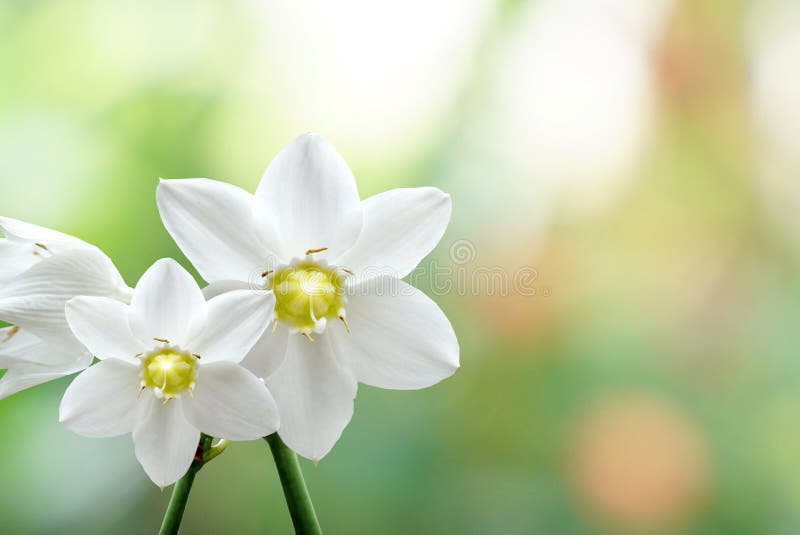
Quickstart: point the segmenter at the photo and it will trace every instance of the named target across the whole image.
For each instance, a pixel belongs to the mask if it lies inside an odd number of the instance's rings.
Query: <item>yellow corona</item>
[[[172,347],[164,347],[144,356],[142,363],[142,388],[151,388],[157,397],[169,399],[194,388],[196,376],[196,363],[197,357]]]
[[[320,332],[324,330],[328,320],[338,318],[344,320],[344,308],[346,301],[342,279],[337,272],[326,265],[312,260],[303,260],[272,273],[268,281],[269,287],[274,293],[276,298],[275,313],[276,319],[287,325],[291,331],[305,333]]]

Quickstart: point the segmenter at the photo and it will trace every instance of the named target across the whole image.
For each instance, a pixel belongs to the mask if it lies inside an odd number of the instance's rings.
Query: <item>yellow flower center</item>
[[[303,333],[322,332],[326,326],[327,320],[343,317],[345,300],[342,280],[335,270],[310,260],[305,260],[274,272],[269,281],[269,286],[276,296],[275,314],[277,319],[289,326],[290,330]]]
[[[193,388],[196,376],[196,357],[171,347],[164,347],[149,354],[142,360],[142,387],[151,388],[157,397],[171,398]]]

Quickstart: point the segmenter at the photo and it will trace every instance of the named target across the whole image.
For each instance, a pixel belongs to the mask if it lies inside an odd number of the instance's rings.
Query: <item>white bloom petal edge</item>
[[[428,387],[454,374],[459,366],[459,345],[454,331],[448,319],[438,306],[425,294],[402,281],[389,277],[378,277],[355,289],[349,299],[348,316],[351,327],[351,333],[334,330],[330,333],[336,355],[342,365],[351,371],[360,382],[385,389],[416,389]]]
[[[154,483],[163,488],[177,481],[186,473],[195,455],[200,437],[200,432],[186,420],[181,405],[181,400],[177,399],[165,405],[147,390],[142,396],[138,409],[137,421],[132,434],[136,458]]]
[[[355,245],[334,262],[356,272],[361,281],[380,275],[393,275],[399,278],[405,277],[432,251],[442,238],[449,222],[451,213],[451,197],[437,188],[426,187],[422,188],[396,189],[378,194],[363,201],[364,219],[362,230]]]
[[[191,349],[201,355],[204,364],[217,361],[240,362],[250,351],[262,335],[272,320],[275,300],[274,294],[259,292],[252,290],[235,290],[211,298],[207,303],[208,312],[206,326],[191,343]]]
[[[298,454],[314,461],[320,461],[332,448],[353,416],[353,402],[357,389],[357,382],[348,371],[338,365],[326,335],[321,335],[313,345],[299,335],[289,337],[286,361],[274,374],[265,380],[280,410],[281,424],[278,432],[283,441]]]
[[[275,157],[264,174],[255,194],[254,214],[258,225],[258,230],[265,244],[276,244],[273,250],[283,262],[302,256],[305,250],[324,247],[328,249],[322,257],[336,257],[355,243],[362,226],[362,210],[355,180],[347,164],[338,152],[320,136],[313,134],[305,134],[295,139]]]
[[[67,302],[65,310],[67,320],[74,335],[96,356],[100,359],[115,358],[137,363],[135,356],[145,351],[145,345],[132,334],[129,324],[130,307],[122,302],[112,299],[103,297],[76,297]]]
[[[89,248],[95,247],[75,237],[50,229],[8,217],[0,216],[0,227],[6,235],[7,238],[15,241],[36,242],[45,244],[50,243],[68,243]]]
[[[60,422],[74,432],[87,437],[111,437],[128,433],[133,430],[136,419],[138,367],[127,362],[116,359],[107,359],[89,368],[76,377],[67,389],[62,399],[59,416]]]
[[[26,330],[15,327],[0,328],[0,369],[7,369],[0,381],[0,400],[20,391],[83,370],[91,364],[92,356],[75,339],[57,345],[48,343]]]
[[[109,258],[95,248],[69,250],[39,262],[6,284],[0,286],[0,319],[30,330],[40,337],[58,344],[66,338],[73,339],[65,318],[65,302],[76,296],[103,296],[123,300],[129,299],[130,291]]]
[[[202,378],[198,383],[191,398],[182,399],[183,410],[188,421],[208,435],[231,440],[252,440],[274,433],[279,427],[278,410],[272,397],[263,382],[239,365],[229,362],[218,362],[203,365],[201,370]]]
[[[213,282],[229,279],[247,281],[252,274],[255,267],[265,265],[269,257],[275,255],[265,248],[255,246],[258,240],[253,219],[253,195],[231,184],[207,179],[162,180],[157,189],[157,203],[164,225],[183,252],[206,281]]]
[[[183,346],[204,328],[206,317],[206,301],[197,283],[185,269],[172,259],[161,259],[154,263],[141,278],[135,289],[131,302],[129,319],[131,330],[136,337],[145,342],[158,338],[169,340],[173,344]]]
[[[279,324],[274,331],[270,328],[266,329],[263,335],[253,347],[246,357],[242,360],[241,365],[253,373],[260,378],[266,378],[272,375],[285,361],[290,334],[287,328]]]
[[[0,216],[0,230],[5,234],[5,238],[0,237],[0,284],[7,282],[23,272],[43,259],[70,249],[83,248],[94,250],[93,246],[76,238],[60,232],[14,219]]]

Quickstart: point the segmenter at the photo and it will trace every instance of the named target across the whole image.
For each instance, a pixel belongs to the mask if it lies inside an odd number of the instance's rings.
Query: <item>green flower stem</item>
[[[273,455],[293,524],[297,535],[317,535],[322,533],[313,505],[304,480],[296,454],[282,442],[277,433],[276,433],[263,438],[267,441]]]
[[[178,533],[183,515],[186,507],[193,482],[197,473],[207,461],[206,454],[211,448],[213,438],[202,434],[196,457],[185,475],[175,483],[172,496],[163,520],[159,535],[173,535]]]
[[[203,457],[203,463],[207,463],[222,453],[226,449],[229,444],[229,440],[222,439],[215,445],[206,450],[205,451]]]

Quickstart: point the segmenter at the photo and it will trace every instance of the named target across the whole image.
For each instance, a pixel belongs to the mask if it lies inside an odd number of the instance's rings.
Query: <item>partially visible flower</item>
[[[77,297],[67,302],[66,313],[69,324],[77,338],[102,361],[80,374],[68,388],[61,403],[60,421],[75,432],[88,437],[111,437],[131,432],[137,458],[151,479],[158,485],[164,487],[176,481],[186,472],[194,457],[201,433],[232,440],[250,440],[274,433],[279,421],[276,405],[263,382],[239,364],[262,334],[272,315],[271,308],[262,305],[271,299],[248,290],[232,291],[206,301],[192,276],[173,260],[165,259],[157,262],[143,275],[134,292],[130,306],[107,297]]]
[[[15,277],[43,259],[67,250],[94,247],[74,237],[49,229],[6,217],[0,217],[0,227],[5,235],[0,241],[0,284],[6,283]]]
[[[319,136],[309,134],[297,138],[271,162],[254,196],[230,184],[204,179],[162,180],[156,193],[159,209],[166,228],[211,287],[206,294],[250,286],[264,289],[264,307],[275,307],[275,327],[267,332],[242,364],[264,378],[279,407],[281,418],[280,436],[295,452],[317,461],[330,451],[352,416],[358,381],[381,388],[414,389],[430,386],[453,374],[459,365],[459,345],[449,320],[432,300],[401,280],[437,245],[447,227],[451,210],[450,196],[435,188],[395,189],[361,201],[351,172],[343,158]]]
[[[91,363],[92,356],[77,340],[65,338],[63,344],[50,344],[30,333],[15,326],[0,329],[0,369],[7,370],[0,381],[0,400],[27,388],[83,370]]]
[[[131,292],[110,259],[97,248],[76,238],[48,229],[6,217],[0,217],[0,222],[5,238],[0,238],[0,320],[14,324],[0,332],[0,368],[8,370],[0,381],[0,398],[53,379],[79,371],[90,365],[93,356],[74,337],[67,324],[64,314],[65,302],[78,295],[106,296],[129,303]]]

